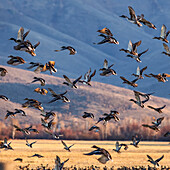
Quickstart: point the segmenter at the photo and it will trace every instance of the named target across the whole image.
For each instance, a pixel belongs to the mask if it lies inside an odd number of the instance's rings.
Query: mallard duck
[[[141,142],[141,137],[139,135],[136,135],[132,136],[132,143],[129,144],[132,145],[137,148],[139,148],[139,145],[138,147],[140,140]]]
[[[114,119],[116,122],[120,120],[118,116],[116,116],[120,113],[116,111],[112,111],[112,109],[108,115],[108,113],[104,113],[103,116],[105,117],[99,117],[99,120],[95,123],[97,124],[102,121],[104,121],[103,125],[107,125],[106,124],[109,120]]]
[[[103,68],[99,69],[99,70],[103,72],[99,74],[102,76],[108,76],[113,75],[117,75],[116,71],[110,68],[115,64],[113,64],[109,66],[108,65],[108,61],[105,59],[104,61]]]
[[[23,100],[27,100],[23,105],[22,103],[22,107],[26,108],[31,107],[33,107],[41,111],[43,111],[44,110],[42,106],[40,105],[42,105],[41,102],[38,101],[34,99],[30,99],[26,98]]]
[[[6,113],[5,119],[6,119],[10,116],[16,117],[15,116],[16,113],[14,112],[10,112],[12,111],[7,110],[7,115]]]
[[[167,106],[165,105],[161,107],[157,108],[156,108],[152,106],[148,105],[150,106],[147,106],[147,107],[156,111],[159,113],[163,113],[162,109],[163,109]]]
[[[118,46],[119,42],[120,41],[117,41],[114,37],[110,36],[106,36],[103,34],[98,35],[102,37],[105,38],[101,41],[97,43],[93,43],[93,44],[97,44],[97,45],[106,43],[117,44]]]
[[[95,130],[95,132],[97,132],[101,129],[97,126],[94,125],[90,127],[89,130],[90,131]]]
[[[14,125],[12,126],[16,129],[14,130],[21,132],[25,135],[30,135],[30,133],[29,128],[31,127],[25,128],[21,128],[16,125]]]
[[[39,81],[41,84],[41,86],[45,86],[45,79],[39,77],[35,77],[33,78],[34,80],[30,83],[33,83]]]
[[[169,56],[170,58],[170,48],[168,46],[168,44],[167,46],[164,42],[163,45],[163,46],[166,51],[167,52],[161,52],[164,54]]]
[[[37,134],[40,132],[36,129],[31,127],[33,126],[31,124],[31,126],[27,128],[30,132],[33,132]]]
[[[50,112],[45,112],[45,116],[44,114],[39,114],[44,117],[44,120],[46,120],[50,118],[51,117],[55,117],[57,115],[52,111],[48,111]]]
[[[97,149],[89,153],[85,153],[84,155],[89,155],[87,156],[96,155],[101,155],[101,157],[97,159],[100,163],[104,164],[108,161],[113,159],[112,158],[110,154],[106,149],[98,147],[99,146],[94,145],[91,147]]]
[[[57,72],[57,70],[55,67],[54,69],[55,61],[49,61],[49,62],[45,64],[41,71],[41,72],[45,72],[45,71],[49,70],[51,75],[53,75],[51,74]]]
[[[163,24],[161,28],[161,33],[160,37],[155,37],[152,39],[157,39],[163,41],[167,43],[169,43],[169,40],[168,42],[167,38],[170,32],[170,29],[167,33],[166,30],[166,26]]]
[[[94,114],[92,113],[84,112],[84,115],[81,117],[85,118],[89,118],[88,117],[93,119],[94,118]]]
[[[121,51],[125,51],[123,52],[128,53],[133,55],[138,56],[137,49],[137,47],[141,44],[141,40],[135,43],[132,43],[131,40],[129,40],[128,47],[127,49],[123,49],[123,48],[119,50]]]
[[[84,80],[79,80],[79,82],[87,85],[91,86],[90,82],[92,77],[95,75],[96,71],[95,69],[94,71],[90,76],[91,71],[91,67],[86,74],[84,76]]]
[[[162,160],[164,157],[164,155],[163,155],[159,158],[155,160],[153,160],[151,156],[147,155],[148,159],[148,161],[154,165],[154,167],[155,169],[155,166],[159,166],[159,163],[158,162]]]
[[[124,146],[124,150],[127,150],[128,149],[128,145],[124,144],[119,144],[118,140],[115,145],[116,147],[117,148],[112,150],[116,151],[114,152],[121,153],[120,151],[122,147],[123,146]]]
[[[29,143],[27,139],[26,141],[26,145],[31,148],[33,147],[31,146],[37,142],[38,141],[36,141]]]
[[[152,124],[158,126],[156,127],[160,126],[160,125],[164,119],[164,117],[163,117],[156,119],[155,120],[155,116],[154,118],[153,116],[154,122],[152,122]]]
[[[67,146],[65,142],[62,140],[61,141],[64,146],[64,149],[69,151],[70,152],[71,152],[70,148],[75,145],[73,144],[69,146]]]
[[[71,101],[64,95],[68,92],[66,90],[65,92],[61,94],[57,94],[50,88],[47,89],[51,92],[51,93],[54,98],[55,99],[53,99],[49,102],[47,103],[51,103],[54,102],[58,100],[61,100],[65,103],[67,103]]]
[[[10,141],[9,144],[7,138],[4,138],[4,141],[0,143],[0,148],[4,148],[6,150],[10,149],[8,150],[14,150],[11,146],[10,144],[12,143]]]
[[[48,131],[45,129],[44,131],[50,135],[54,138],[57,139],[61,139],[59,138],[64,135],[61,134],[58,134]]]
[[[136,72],[136,74],[132,73],[134,74],[131,74],[139,79],[143,79],[144,77],[142,75],[144,70],[145,71],[147,68],[147,66],[141,69],[140,69],[138,65]]]
[[[157,29],[156,26],[144,18],[144,14],[141,14],[141,16],[138,15],[137,18],[137,20],[150,28],[152,28],[156,30]]]
[[[160,130],[157,125],[154,125],[142,124],[143,127],[149,128],[157,132],[160,131]]]
[[[40,42],[39,42],[34,45],[32,45],[32,43],[28,40],[23,42],[22,42],[16,46],[14,46],[14,49],[17,50],[24,51],[32,55],[32,56],[36,56],[35,50],[37,47],[38,45],[39,47]]]
[[[105,27],[105,28],[102,29],[97,31],[98,32],[103,33],[101,34],[105,34],[109,36],[113,36],[113,35],[109,29]]]
[[[128,20],[128,21],[139,26],[140,28],[142,25],[137,19],[134,9],[130,6],[128,6],[130,17],[130,18],[124,15],[119,16],[125,18]]]
[[[7,60],[7,64],[14,65],[14,66],[26,63],[26,61],[22,58],[18,56],[14,57],[16,56],[9,55],[11,56],[7,56],[11,59],[8,61]]]
[[[160,74],[162,73],[157,74],[157,75],[150,73],[151,74],[146,75],[148,74],[144,74],[145,76],[151,78],[149,77],[153,77],[157,79],[159,83],[160,82],[164,82],[164,84],[167,80],[168,82],[167,77],[170,77],[170,74],[164,73]]]
[[[72,82],[66,75],[63,75],[63,76],[66,81],[67,82],[64,82],[62,83],[72,88],[78,88],[76,85],[77,81],[78,83],[79,81],[80,80],[82,76],[81,76]]]
[[[6,75],[6,73],[8,73],[6,69],[1,67],[0,68],[0,76],[2,76],[2,77]]]
[[[137,55],[132,55],[130,54],[125,57],[128,57],[135,59],[137,62],[142,62],[140,58],[141,56],[142,55],[148,51],[149,49],[146,50],[142,52],[137,54],[139,55],[135,56]]]
[[[23,116],[27,116],[24,110],[19,109],[15,109],[15,112],[16,114],[19,113]]]
[[[35,67],[38,67],[33,71],[36,73],[40,73],[42,70],[44,66],[43,64],[39,63],[30,62],[31,63],[28,63],[32,65],[26,68],[28,69],[31,69]]]
[[[58,170],[62,170],[64,165],[69,159],[67,159],[64,161],[62,163],[59,157],[59,156],[56,155],[55,164],[55,169]]]
[[[24,29],[25,28],[21,27],[20,28],[18,31],[17,39],[13,38],[8,39],[11,40],[12,40],[19,44],[24,41],[27,35],[29,34],[30,30],[28,30],[24,35]]]
[[[17,158],[12,161],[17,161],[22,162],[24,160],[21,158]]]
[[[69,46],[62,46],[60,50],[55,50],[55,52],[57,52],[61,51],[66,50],[66,49],[70,51],[70,53],[68,54],[73,55],[77,53],[77,52],[73,47]]]
[[[7,98],[9,97],[3,96],[5,95],[0,95],[0,98],[6,101],[10,100]]]
[[[33,92],[36,92],[43,95],[45,95],[49,92],[45,89],[43,88],[39,89],[41,88],[37,88],[33,90],[35,91]]]
[[[57,122],[52,122],[55,120],[53,119],[52,119],[48,122],[45,120],[41,118],[41,125],[47,129],[48,129],[48,130],[52,128],[52,126]]]
[[[134,90],[134,92],[133,90],[136,100],[132,99],[128,100],[133,102],[142,108],[144,108],[144,103],[145,103],[149,100],[149,96],[153,93],[147,94],[145,94]],[[145,100],[141,101],[140,95],[141,96],[145,98]]]
[[[30,157],[35,157],[40,158],[45,157],[39,154],[35,154],[31,156],[27,156]]]
[[[119,77],[124,81],[122,82],[131,86],[136,87],[139,85],[135,83],[138,79],[139,80],[138,78],[133,80],[134,81],[130,81],[125,78],[121,76]]]

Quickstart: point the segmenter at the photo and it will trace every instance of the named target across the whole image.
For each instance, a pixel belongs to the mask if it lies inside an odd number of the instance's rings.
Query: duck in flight
[[[45,110],[44,109],[41,105],[42,105],[42,103],[38,101],[39,100],[25,98],[24,100],[28,100],[23,104],[22,105],[23,108],[33,107],[41,111]]]
[[[136,135],[132,136],[132,143],[129,144],[132,145],[137,148],[139,148],[139,142],[141,141],[141,137],[139,135]]]
[[[106,27],[102,29],[97,31],[98,32],[103,33],[101,34],[106,34],[108,36],[113,36],[113,35],[110,30],[111,29],[109,29]]]
[[[64,149],[69,151],[70,152],[71,152],[70,148],[75,145],[73,144],[69,146],[67,146],[65,142],[62,140],[61,141],[64,146]]]
[[[90,131],[95,130],[93,131],[98,132],[100,129],[98,126],[94,125],[90,127],[89,130]]]
[[[41,86],[45,86],[45,79],[39,77],[35,77],[33,78],[34,80],[30,83],[33,83],[39,81],[41,84]]]
[[[146,49],[146,50],[140,53],[139,52],[137,56],[135,55],[128,54],[126,57],[129,57],[134,59],[138,62],[140,62],[138,63],[142,62],[140,58],[142,55],[146,53],[149,49]]]
[[[101,41],[97,43],[93,43],[93,44],[97,44],[97,45],[106,43],[117,44],[118,46],[119,42],[120,41],[118,41],[112,36],[107,36],[103,34],[98,35],[102,37],[105,38]]]
[[[67,82],[64,82],[62,83],[72,88],[78,88],[76,85],[77,81],[78,83],[82,77],[83,76],[78,77],[76,80],[72,81],[65,75],[63,75],[63,76],[66,81]]]
[[[7,64],[14,65],[15,66],[20,65],[26,63],[26,61],[22,58],[18,56],[14,57],[16,56],[9,55],[11,56],[7,56],[11,59],[8,61],[7,60]]]
[[[133,90],[136,100],[132,99],[128,100],[133,102],[142,108],[144,108],[144,103],[145,103],[149,100],[149,96],[154,93],[145,94],[134,90],[134,92]],[[140,96],[144,97],[146,99],[142,101]]]
[[[96,155],[101,155],[101,157],[97,159],[100,163],[105,164],[106,164],[107,161],[112,160],[112,158],[110,154],[106,149],[98,147],[99,146],[94,145],[91,147],[97,149],[93,151],[85,154],[83,155],[89,155],[87,156]]]
[[[31,148],[32,148],[33,144],[34,144],[38,141],[36,141],[29,143],[27,139],[26,141],[26,145]]]
[[[58,170],[62,170],[64,165],[69,159],[64,160],[66,161],[61,162],[60,157],[56,155],[55,164],[55,169]]]
[[[132,55],[138,56],[137,49],[138,46],[141,45],[142,40],[141,42],[141,40],[135,43],[132,43],[131,40],[129,40],[128,47],[127,49],[123,49],[123,48],[119,50],[121,51],[125,51],[123,52],[128,53]]]
[[[51,117],[55,117],[57,115],[52,111],[48,111],[50,112],[45,112],[45,114],[39,114],[44,117],[44,120],[47,120]]]
[[[166,83],[164,82],[168,81],[167,77],[170,77],[170,74],[164,73],[160,74],[162,73],[156,74],[158,75],[154,74],[150,73],[151,74],[144,74],[145,76],[150,78],[153,77],[159,81],[157,82],[161,82]]]
[[[35,91],[33,92],[36,92],[42,95],[46,95],[48,92],[46,89],[42,88],[37,88],[33,90]]]
[[[164,155],[163,155],[159,158],[155,160],[153,160],[153,158],[151,156],[147,155],[148,159],[148,161],[154,165],[154,169],[157,165],[159,168],[159,163],[158,162],[162,160],[164,157]]]
[[[150,28],[152,28],[156,30],[157,29],[156,26],[149,21],[144,18],[144,14],[142,14],[139,16],[138,14],[137,19],[140,23],[141,23],[149,27]]]
[[[51,95],[55,98],[53,99],[49,102],[47,103],[51,103],[54,102],[58,100],[61,100],[65,103],[67,103],[71,101],[64,95],[68,92],[66,90],[65,92],[61,94],[57,94],[50,88],[47,89],[51,92]]]
[[[24,51],[32,55],[32,56],[36,56],[35,49],[39,46],[40,42],[39,42],[34,45],[32,45],[32,43],[28,40],[23,42],[22,42],[16,46],[14,46],[14,48],[15,50]]]
[[[92,118],[93,119],[94,118],[94,114],[92,113],[84,112],[84,115],[81,117],[86,118]]]
[[[36,73],[40,73],[42,70],[44,66],[43,64],[38,62],[39,63],[32,62],[28,63],[32,66],[27,67],[27,69],[31,69],[35,67],[38,67],[33,71]]]
[[[151,129],[157,132],[160,131],[159,127],[164,119],[164,117],[163,117],[156,119],[155,120],[155,116],[154,118],[153,116],[154,122],[152,122],[152,125],[144,124],[141,125],[144,127],[146,127]]]
[[[110,68],[115,64],[113,64],[109,66],[108,65],[108,61],[105,59],[104,61],[103,68],[102,68],[98,70],[103,72],[99,74],[102,76],[108,76],[113,75],[117,75],[116,71]]]
[[[121,144],[117,141],[115,145],[116,147],[117,148],[112,150],[116,151],[114,152],[121,153],[120,151],[123,146],[124,146],[124,150],[127,150],[128,149],[128,145],[124,144]]]
[[[154,110],[159,113],[163,113],[162,109],[163,109],[167,106],[165,105],[163,106],[158,108],[148,105],[147,107]]]
[[[119,17],[125,18],[130,22],[137,25],[139,27],[143,26],[142,25],[139,20],[138,20],[134,10],[131,6],[128,6],[130,17],[124,16],[126,15],[122,15]]]
[[[139,79],[143,79],[144,77],[142,75],[144,70],[145,71],[147,68],[147,66],[141,69],[140,69],[138,65],[136,72],[136,74],[132,73],[134,74],[131,74]]]
[[[45,72],[45,71],[49,70],[51,75],[53,74],[51,73],[56,73],[57,71],[57,70],[55,67],[54,69],[55,61],[49,61],[49,62],[45,64],[41,71],[41,72]]]
[[[19,44],[24,41],[27,35],[29,34],[30,30],[29,30],[25,33],[24,34],[24,29],[25,28],[21,27],[20,28],[18,31],[17,39],[13,38],[13,37],[8,40],[13,40],[15,42]]]
[[[55,50],[55,52],[57,52],[65,50],[69,50],[71,52],[68,54],[72,55],[75,55],[77,52],[73,47],[69,46],[62,46],[60,50]]]
[[[7,73],[8,73],[6,69],[2,67],[0,67],[0,76],[4,77],[4,75],[5,77]]]
[[[41,118],[41,125],[45,128],[49,130],[50,128],[51,130],[55,123],[56,125],[56,122],[52,122],[55,120],[53,119],[52,119],[48,122],[45,120]]]
[[[133,80],[134,81],[130,81],[125,78],[121,76],[119,77],[124,81],[122,82],[131,86],[136,87],[139,85],[135,83],[138,79],[139,80],[138,78]]]
[[[160,37],[155,37],[152,39],[157,39],[163,41],[167,43],[169,43],[169,40],[168,42],[167,38],[170,32],[170,29],[167,33],[166,30],[167,29],[165,25],[163,24],[161,28],[161,33]]]
[[[84,80],[79,80],[80,83],[85,84],[91,86],[91,82],[90,84],[91,81],[91,78],[94,77],[95,73],[96,75],[96,70],[94,70],[94,71],[90,76],[91,71],[91,67],[86,74],[84,76]]]
[[[0,98],[4,100],[4,101],[8,101],[9,100],[8,97],[4,96],[5,95],[0,95]]]
[[[168,46],[168,44],[167,46],[164,42],[163,45],[163,46],[166,52],[163,51],[162,53],[170,57],[170,48]]]

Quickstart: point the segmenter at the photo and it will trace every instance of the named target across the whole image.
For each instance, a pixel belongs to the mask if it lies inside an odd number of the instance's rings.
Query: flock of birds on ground
[[[23,108],[33,107],[41,111],[41,123],[44,128],[44,131],[56,139],[58,139],[63,135],[54,133],[52,129],[55,124],[54,120],[55,114],[53,111],[45,112],[40,101],[33,99],[25,98],[26,103],[21,104]],[[16,50],[24,51],[33,56],[36,56],[35,49],[40,45],[40,41],[34,45],[28,40],[25,40],[30,31],[29,29],[25,34],[22,26],[18,32],[17,40],[16,38],[9,38],[18,44],[14,46],[15,51]],[[73,88],[78,89],[77,84],[81,83],[92,87],[91,82],[96,73],[96,69],[92,72],[91,67],[85,75],[83,80],[81,75],[76,79],[72,81],[65,75],[63,75],[64,80],[63,84]],[[129,9],[130,17],[123,15],[119,17],[126,18],[126,19],[139,27],[143,24],[149,27],[149,28],[156,29],[156,26],[149,21],[145,19],[143,14],[137,17],[132,7],[129,6],[128,9]],[[141,40],[133,44],[130,39],[127,49],[119,49],[124,52],[128,55],[126,56],[136,60],[139,64],[141,61],[141,56],[146,53],[150,49],[148,49],[138,54],[137,49],[141,44]],[[55,67],[55,61],[50,61],[45,64],[40,63],[30,62],[28,69],[37,68],[33,71],[36,73],[42,73],[40,72],[50,71],[50,74],[57,72],[57,70]],[[94,125],[88,130],[98,132],[100,129],[97,125],[99,122],[103,122],[103,125],[106,126],[107,122],[111,120],[119,121],[119,112],[111,109],[110,113],[104,113]],[[71,101],[66,97],[67,91],[63,92],[65,93],[58,94],[50,88],[46,89],[42,88],[36,88],[34,91],[42,95],[46,95],[49,91],[53,98],[49,103],[61,100],[66,103]],[[83,154],[89,156],[94,155],[101,155],[98,161],[103,164],[112,159],[111,154],[105,149],[95,145],[91,146],[94,150],[88,153]],[[98,45],[106,43],[119,44],[119,43],[113,36],[113,35],[109,29],[106,27],[96,32],[102,33],[98,35],[104,39],[97,43],[92,43]],[[134,90],[135,99],[129,99],[143,109],[147,101],[149,101],[150,97],[153,93],[144,93]],[[136,78],[131,81],[122,76],[120,76],[124,83],[129,85],[133,87],[137,87],[138,85],[136,82],[144,78],[143,73],[147,68],[147,66],[141,69],[137,66],[137,72],[132,74]],[[161,30],[161,36],[152,38],[163,41],[163,46],[166,51],[162,52],[162,53],[170,57],[170,50],[167,44],[169,42],[167,38],[170,32],[170,31],[166,31],[166,27],[163,23]],[[100,75],[103,76],[117,75],[116,71],[112,68],[114,64],[108,65],[108,62],[105,58],[103,66],[100,70],[101,71]],[[143,127],[149,128],[157,132],[161,124],[165,117],[161,117],[156,119],[150,125],[146,124],[142,124]],[[24,59],[18,56],[10,55],[7,64],[15,66],[26,63]],[[31,126],[24,128],[17,126],[18,125],[13,125],[16,131],[22,132],[26,136],[33,132],[39,134],[38,130]],[[149,78],[153,77],[159,81],[165,83],[170,74],[164,73],[155,74],[150,73],[144,75]],[[21,114],[22,116],[26,116],[25,110],[20,109],[15,109],[15,111],[9,111],[8,109],[4,119],[8,119],[8,117],[15,117],[17,114]],[[0,149],[13,150],[10,141],[9,144],[6,137],[0,144]],[[148,161],[154,165],[154,167],[159,166],[159,162],[164,158],[164,154],[160,158],[154,159],[151,156],[147,155]],[[130,144],[137,148],[139,147],[139,143],[141,140],[141,135],[134,135]],[[112,150],[120,154],[122,146],[126,151],[128,148],[128,144],[116,142],[116,148]],[[69,46],[62,46],[60,50],[55,50],[55,52],[61,52],[59,51],[69,50],[71,55],[75,55],[77,52],[73,47]],[[45,86],[46,82],[43,78],[34,76],[32,82],[28,83],[29,84],[39,82],[41,86]],[[68,159],[63,162],[60,161],[60,157],[56,156],[56,169],[62,169],[64,165],[69,159]],[[159,113],[162,113],[162,110],[167,106],[155,107],[148,105],[147,107],[154,110]],[[64,149],[70,152],[74,144],[68,146],[62,139],[61,142],[64,146]],[[4,77],[8,72],[4,67],[0,67],[0,76]],[[93,113],[84,112],[83,118],[94,118]],[[36,141],[29,143],[26,137],[26,145],[31,148],[32,148]],[[0,98],[8,102],[8,97],[0,94]],[[36,157],[40,158],[44,156],[37,154],[28,157]],[[170,131],[167,131],[164,136],[170,136]],[[18,161],[22,162],[22,158],[18,158],[13,161]],[[24,169],[26,167],[20,167],[20,169]]]

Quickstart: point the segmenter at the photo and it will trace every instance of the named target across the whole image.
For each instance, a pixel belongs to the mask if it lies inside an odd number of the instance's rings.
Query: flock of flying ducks
[[[63,135],[52,133],[52,129],[55,124],[54,120],[55,114],[53,111],[46,112],[42,106],[41,102],[34,99],[25,98],[26,103],[21,104],[23,108],[33,107],[41,111],[41,124],[44,128],[44,131],[56,139],[58,139]],[[35,49],[41,44],[38,41],[34,46],[29,40],[25,40],[30,31],[29,29],[25,34],[22,26],[18,32],[17,39],[13,38],[9,39],[13,41],[18,45],[13,46],[15,50],[25,51],[26,52],[33,56],[36,56]],[[77,83],[81,83],[85,85],[92,86],[91,83],[92,78],[96,75],[96,69],[91,74],[91,67],[85,75],[83,80],[81,75],[76,80],[71,80],[65,75],[63,75],[64,80],[63,84],[72,88],[78,89]],[[140,28],[143,24],[153,29],[157,29],[156,26],[149,21],[145,19],[143,14],[137,17],[133,8],[128,6],[130,17],[123,15],[119,16],[126,19]],[[130,39],[127,49],[119,49],[124,52],[128,55],[126,56],[136,60],[139,64],[141,61],[141,56],[146,53],[149,49],[139,53],[138,54],[137,49],[141,44],[141,40],[133,44]],[[34,72],[39,73],[47,71],[51,74],[57,72],[57,70],[55,67],[55,61],[48,61],[46,64],[30,62],[30,65],[27,69],[35,68]],[[110,113],[104,113],[94,125],[88,130],[97,132],[101,129],[96,125],[101,121],[106,126],[107,122],[111,120],[119,121],[119,112],[117,111],[111,110]],[[46,89],[37,87],[34,91],[42,95],[46,95],[49,91],[53,99],[49,103],[56,102],[54,101],[60,100],[66,103],[71,101],[66,97],[67,91],[60,94],[56,94],[51,88]],[[104,164],[108,161],[113,159],[110,154],[106,149],[93,145],[94,150],[91,152],[83,154],[88,156],[95,155],[102,155],[98,160],[99,162]],[[97,43],[92,43],[98,45],[108,43],[119,44],[119,41],[116,40],[111,32],[108,28],[103,28],[103,29],[96,31],[100,33],[99,36],[103,38],[103,40]],[[144,109],[144,105],[149,101],[150,97],[153,93],[144,93],[134,90],[135,99],[131,99],[129,100]],[[124,77],[120,76],[124,83],[129,85],[133,87],[138,87],[137,81],[144,78],[143,73],[147,68],[147,66],[141,69],[137,66],[137,72],[132,74],[135,78],[134,80],[130,81]],[[166,27],[163,23],[161,30],[161,34],[160,37],[154,37],[153,39],[164,41],[163,46],[166,52],[161,52],[170,57],[170,50],[167,44],[169,42],[167,39],[170,31],[166,32]],[[117,75],[116,71],[112,68],[114,64],[108,65],[108,62],[105,58],[103,66],[99,71],[101,76]],[[151,125],[146,124],[142,124],[143,127],[149,128],[157,132],[160,130],[159,127],[164,119],[164,116],[154,120]],[[24,59],[18,56],[14,56],[10,55],[7,64],[15,66],[26,63]],[[22,132],[24,135],[28,135],[32,132],[39,134],[39,132],[31,126],[24,128],[20,127],[16,125],[13,125],[16,131]],[[163,82],[165,83],[170,75],[166,73],[161,73],[157,75],[151,74],[144,74],[145,76],[150,78],[152,77],[158,80],[158,82]],[[26,112],[21,109],[15,109],[14,113],[8,110],[5,116],[7,120],[9,116],[14,118],[17,114],[21,114],[22,116],[26,116]],[[63,46],[58,50],[54,50],[57,52],[68,50],[70,55],[75,55],[77,52],[73,47],[69,46]],[[139,147],[139,142],[141,141],[141,137],[137,135],[134,135],[130,144],[137,148]],[[112,149],[119,154],[122,147],[126,150],[129,148],[127,144],[117,142],[116,143],[116,149]],[[43,78],[34,76],[32,82],[28,83],[29,84],[39,82],[41,86],[45,86],[46,82]],[[8,143],[6,137],[3,142],[0,143],[0,148],[10,149],[14,149],[10,146],[11,142]],[[158,162],[163,159],[164,155],[158,159],[154,160],[148,155],[147,156],[149,162],[155,166],[159,166]],[[152,106],[148,105],[147,107],[159,113],[162,113],[162,111],[166,106],[166,105],[156,108]],[[94,115],[92,113],[84,112],[83,118],[89,118],[94,119]],[[68,146],[62,139],[61,141],[65,150],[69,151],[74,144]],[[0,76],[4,77],[8,72],[5,68],[1,67],[0,70]],[[26,138],[26,145],[31,148],[32,148],[36,141],[29,143]],[[8,102],[8,97],[0,94],[0,98]],[[56,156],[56,162],[60,163],[62,167],[67,160],[63,163],[60,162],[60,158]],[[40,158],[44,156],[36,154],[29,157],[36,157]],[[164,136],[169,136],[170,132],[166,132]],[[21,158],[18,158],[14,161],[21,160]]]

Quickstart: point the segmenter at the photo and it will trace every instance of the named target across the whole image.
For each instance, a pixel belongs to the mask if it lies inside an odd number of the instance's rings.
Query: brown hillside
[[[0,119],[6,123],[10,121],[10,118],[4,121],[6,110],[12,111],[16,108],[25,110],[28,115],[27,117],[24,117],[17,115],[15,119],[18,119],[20,123],[34,124],[40,123],[40,111],[33,108],[22,108],[21,104],[25,102],[24,98],[32,98],[42,102],[42,107],[43,105],[45,111],[52,110],[56,112],[60,121],[61,128],[62,127],[72,126],[75,122],[78,123],[78,126],[84,124],[85,120],[81,117],[84,111],[88,112],[92,112],[95,116],[95,120],[90,122],[89,126],[94,124],[103,113],[108,113],[112,110],[117,110],[120,114],[120,121],[115,123],[112,119],[110,125],[119,126],[124,122],[128,123],[135,122],[139,125],[142,123],[151,123],[152,117],[156,117],[156,118],[164,116],[165,118],[163,124],[167,126],[170,122],[170,100],[154,96],[151,96],[151,98],[145,105],[145,109],[143,109],[128,100],[134,97],[133,91],[107,84],[95,82],[92,82],[92,88],[78,83],[78,89],[72,89],[62,84],[64,79],[45,74],[35,74],[34,72],[20,69],[13,67],[9,67],[5,66],[8,72],[6,76],[0,78],[0,94],[7,96],[11,101],[5,101],[0,98]],[[57,94],[62,93],[66,90],[69,92],[65,95],[72,101],[69,103],[62,103],[61,101],[57,101],[53,103],[48,103],[52,98],[52,97],[49,91],[46,96],[44,96],[34,92],[34,89],[38,87],[48,89],[49,88],[53,89]],[[47,84],[43,87],[40,86],[40,83],[28,84],[33,80],[33,76],[45,78]],[[151,105],[156,107],[160,107],[166,104],[162,114],[160,114],[148,108],[147,109],[147,105]],[[147,93],[152,92],[152,89]]]

